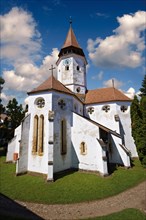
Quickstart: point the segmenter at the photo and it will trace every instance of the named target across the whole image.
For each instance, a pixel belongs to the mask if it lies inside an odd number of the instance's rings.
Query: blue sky
[[[131,96],[139,91],[145,72],[145,41],[144,36],[146,32],[146,0],[57,0],[1,0],[0,4],[1,34],[1,74],[5,81],[2,95],[3,103],[6,103],[11,97],[16,97],[22,104],[27,96],[26,92],[31,90],[49,77],[50,73],[49,69],[51,65],[55,63],[59,51],[65,40],[69,27],[69,19],[71,15],[73,23],[72,26],[77,39],[85,54],[88,62],[87,75],[87,83],[88,89],[92,89],[111,86],[112,78],[115,82],[115,86]]]

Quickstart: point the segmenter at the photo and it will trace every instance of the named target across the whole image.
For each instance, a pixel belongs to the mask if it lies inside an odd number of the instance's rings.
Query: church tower
[[[85,94],[86,92],[86,68],[87,62],[84,53],[82,49],[79,45],[77,41],[76,37],[72,28],[72,23],[70,20],[70,27],[63,46],[60,51],[59,55],[59,58],[56,64],[57,64],[57,79],[68,88],[73,92],[79,94]]]

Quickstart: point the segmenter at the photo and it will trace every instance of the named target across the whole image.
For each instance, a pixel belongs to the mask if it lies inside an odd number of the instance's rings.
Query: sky
[[[1,34],[0,49],[0,72],[1,76],[5,81],[1,95],[3,104],[7,104],[8,101],[14,97],[18,100],[18,102],[24,104],[27,97],[27,92],[38,86],[50,76],[50,67],[55,64],[58,58],[58,54],[65,40],[69,27],[69,21],[71,16],[72,22],[72,26],[78,42],[85,54],[88,63],[87,68],[87,89],[93,89],[112,86],[112,79],[114,79],[114,86],[119,89],[127,95],[132,98],[134,94],[138,93],[145,75],[146,67],[146,50],[145,45],[146,23],[146,0],[6,0],[0,0],[0,30]]]

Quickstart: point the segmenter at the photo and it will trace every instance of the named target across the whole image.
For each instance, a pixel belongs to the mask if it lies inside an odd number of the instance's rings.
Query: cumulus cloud
[[[51,74],[50,68],[52,64],[55,67],[59,52],[57,48],[53,48],[51,54],[47,55],[42,61],[39,67],[35,64],[37,59],[40,61],[41,45],[41,35],[37,29],[37,25],[30,13],[18,7],[14,7],[7,13],[1,16],[0,15],[1,29],[1,57],[3,62],[11,64],[12,68],[8,70],[4,70],[2,77],[4,78],[5,82],[4,86],[4,90],[10,90],[16,94],[16,91],[23,92],[29,91],[37,86],[49,77]],[[57,73],[55,68],[54,75]]]
[[[94,80],[98,79],[96,80],[102,80],[104,72],[102,71],[101,71],[96,75],[92,76],[92,79]]]
[[[0,25],[1,39],[1,58],[6,60],[5,61],[11,62],[13,65],[16,64],[27,62],[37,59],[41,46],[41,37],[36,27],[37,26],[31,14],[18,7],[14,7],[6,14],[0,16],[0,20],[1,26]]]
[[[127,90],[128,91],[124,93],[125,95],[132,99],[134,98],[135,93],[135,89],[131,87]]]
[[[146,29],[145,20],[146,16],[146,12],[143,11],[139,11],[134,14],[126,15],[122,17],[118,17],[117,20],[119,24],[119,27],[113,31],[114,33],[113,35],[109,36],[104,39],[102,39],[98,37],[94,40],[92,39],[88,39],[88,42],[87,49],[89,52],[89,56],[94,65],[99,66],[116,68],[119,67],[127,67],[134,68],[140,66],[143,61],[143,59],[142,54],[145,48],[145,41],[144,37],[141,33]]]
[[[114,78],[113,79],[109,79],[109,80],[103,82],[103,85],[106,87],[113,87],[114,85],[115,88],[119,88],[123,86],[123,82],[118,80]]]
[[[51,71],[49,70],[52,64],[55,66],[56,61],[58,57],[58,54],[59,52],[57,48],[54,48],[51,54],[46,56],[42,62],[42,64],[38,67],[31,63],[25,63],[15,66],[17,67],[13,70],[7,71],[3,71],[3,77],[5,81],[5,89],[9,89],[19,91],[27,91],[32,89],[39,85],[39,84],[45,80],[51,75]],[[55,76],[55,72],[54,70],[54,74]]]
[[[5,105],[7,104],[9,100],[13,99],[15,97],[12,95],[8,95],[3,92],[1,94],[2,104]]]

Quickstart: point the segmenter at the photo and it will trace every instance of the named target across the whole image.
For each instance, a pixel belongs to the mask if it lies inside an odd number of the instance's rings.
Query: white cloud
[[[36,23],[33,18],[31,14],[18,7],[14,7],[6,14],[0,16],[1,28],[1,55],[2,61],[7,62],[13,67],[9,70],[4,70],[2,76],[5,80],[4,89],[7,93],[8,90],[14,92],[16,95],[16,91],[22,92],[26,92],[31,90],[37,86],[45,80],[51,75],[51,70],[50,72],[51,65],[56,66],[56,62],[58,58],[58,54],[59,52],[57,48],[53,48],[51,54],[47,55],[42,61],[40,66],[35,65],[35,61],[40,58],[39,54],[41,53],[41,37],[39,32],[38,32]],[[53,74],[56,75],[56,69]]]
[[[109,67],[128,67],[133,68],[137,67],[141,65],[143,61],[142,52],[144,51],[145,45],[145,40],[143,35],[142,37],[142,33],[146,28],[145,22],[146,16],[146,12],[142,11],[139,11],[134,14],[126,15],[125,14],[122,18],[118,17],[117,19],[119,23],[119,27],[115,30],[114,31],[114,35],[109,36],[104,39],[96,38],[96,40],[88,39],[88,44],[87,48],[89,52],[89,56],[92,61],[94,65],[98,66]]]
[[[134,98],[135,93],[135,89],[131,87],[126,91],[128,92],[124,93],[125,95],[132,99]]]
[[[14,7],[8,13],[1,16],[0,17],[0,21],[1,25],[0,29],[1,33],[1,58],[6,60],[12,64],[14,65],[20,63],[28,62],[33,59],[35,59],[34,60],[38,58],[38,52],[40,51],[41,45],[41,39],[40,34],[37,30],[36,28],[36,24],[31,14],[18,7]]]
[[[122,87],[123,83],[123,82],[118,80],[114,78],[113,79],[109,79],[109,80],[103,82],[103,85],[106,87],[112,87],[115,86],[113,87],[118,88]]]
[[[96,80],[102,80],[103,78],[103,73],[104,75],[103,71],[101,71],[96,75],[92,76],[92,79],[94,80],[98,79]]]
[[[7,104],[9,100],[13,99],[15,97],[12,95],[6,95],[3,91],[1,94],[2,104],[5,105]]]
[[[31,90],[37,86],[45,80],[51,75],[51,71],[49,70],[52,64],[55,67],[58,56],[58,54],[59,52],[57,48],[54,48],[51,54],[45,57],[43,61],[42,60],[42,65],[39,67],[38,67],[31,63],[25,63],[17,65],[15,69],[13,70],[7,71],[3,71],[3,77],[5,81],[5,83],[4,85],[7,90],[23,91],[27,92],[27,91]],[[55,68],[54,75],[56,74],[56,70]]]

